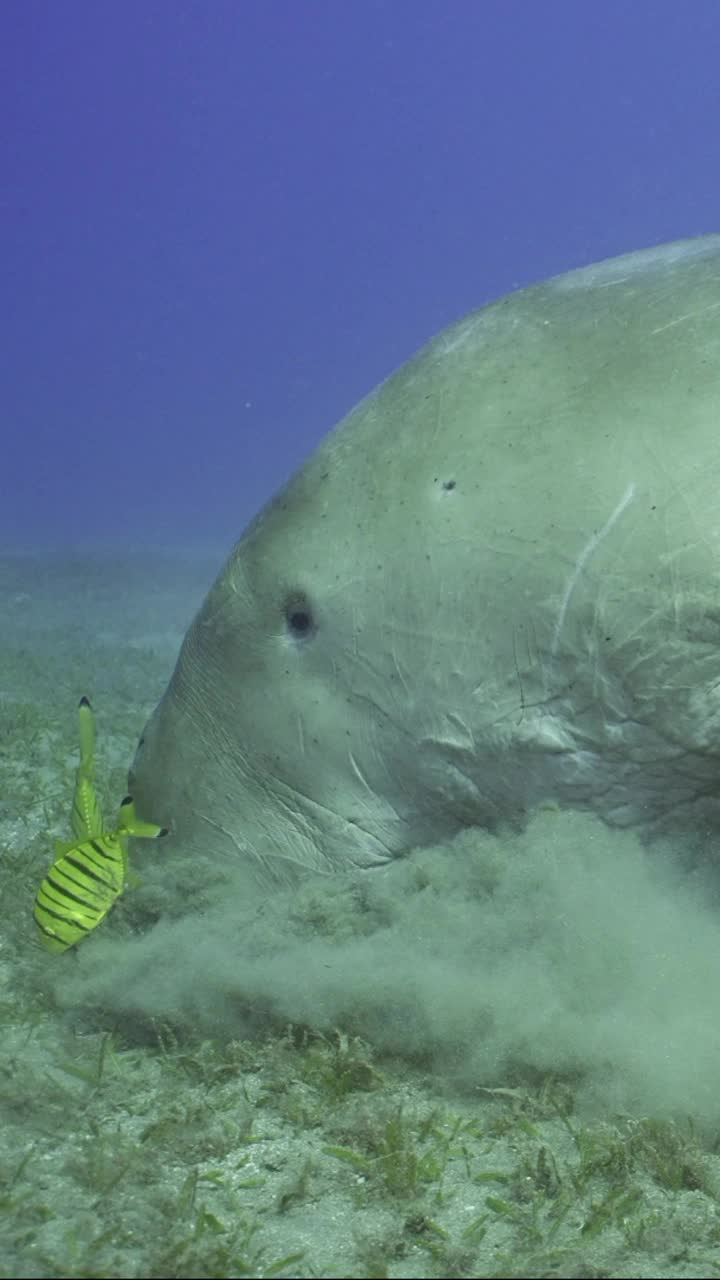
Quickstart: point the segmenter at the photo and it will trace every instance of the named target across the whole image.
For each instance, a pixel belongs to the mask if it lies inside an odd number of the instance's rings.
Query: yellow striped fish
[[[76,775],[71,816],[71,824],[75,841],[55,843],[56,857],[36,896],[33,915],[43,943],[48,950],[59,953],[78,943],[101,923],[126,885],[128,870],[128,838],[156,838],[167,834],[167,829],[141,820],[136,815],[132,798],[128,795],[121,803],[117,826],[114,831],[104,831],[102,813],[94,783],[94,718],[88,698],[82,697],[78,708],[80,728],[80,762]]]

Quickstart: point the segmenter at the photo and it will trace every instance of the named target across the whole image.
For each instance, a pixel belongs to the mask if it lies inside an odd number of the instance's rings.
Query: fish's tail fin
[[[136,814],[134,802],[131,796],[126,796],[121,803],[118,822],[118,835],[136,838],[160,838],[168,834],[169,829],[140,819]]]
[[[80,767],[88,778],[92,778],[94,771],[95,737],[95,728],[94,715],[88,698],[84,694],[78,705],[79,734],[80,746]]]
[[[87,697],[82,696],[78,708],[80,751],[80,763],[76,772],[71,818],[71,826],[77,842],[102,835],[104,826],[102,810],[97,794],[94,782],[95,723],[91,705]]]

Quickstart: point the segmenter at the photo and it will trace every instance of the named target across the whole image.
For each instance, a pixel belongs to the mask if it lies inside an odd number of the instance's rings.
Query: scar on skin
[[[604,538],[608,535],[612,528],[634,496],[635,492],[635,485],[633,481],[628,487],[617,505],[601,529],[592,536],[578,557],[573,572],[568,581],[563,597],[557,622],[554,633],[551,654],[556,654],[562,629],[572,593],[582,572],[591,556]]]
[[[695,318],[720,307],[720,302],[713,302],[704,307],[692,312],[682,315],[651,331],[651,336],[655,336],[660,333],[670,328],[683,323],[688,320]]]

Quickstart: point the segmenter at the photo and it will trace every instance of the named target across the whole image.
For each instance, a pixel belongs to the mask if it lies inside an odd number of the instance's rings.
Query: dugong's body
[[[609,823],[655,831],[720,827],[720,236],[673,244],[592,266],[509,296],[451,327],[367,398],[325,441],[243,534],[188,632],[170,685],[147,726],[130,781],[141,814],[171,827],[179,848],[240,857],[270,878],[297,868],[369,867],[473,825],[519,824],[541,802],[592,809]]]

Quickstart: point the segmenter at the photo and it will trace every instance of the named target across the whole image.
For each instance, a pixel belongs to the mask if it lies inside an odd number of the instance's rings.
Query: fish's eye
[[[301,640],[306,639],[313,634],[316,628],[316,624],[311,604],[305,593],[301,592],[290,593],[284,603],[284,615],[288,633],[295,639]]]

